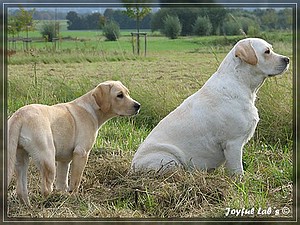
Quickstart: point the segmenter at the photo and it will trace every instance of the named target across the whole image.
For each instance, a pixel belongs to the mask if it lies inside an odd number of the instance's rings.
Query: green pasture
[[[75,195],[55,193],[47,198],[41,197],[39,185],[40,180],[34,165],[30,167],[29,192],[33,208],[29,209],[19,204],[13,182],[8,192],[9,217],[26,218],[30,217],[39,218],[108,218],[217,218],[228,219],[225,215],[226,208],[240,209],[245,208],[249,209],[254,208],[255,214],[242,217],[228,216],[231,218],[246,219],[290,219],[293,215],[293,136],[293,56],[292,35],[288,33],[262,33],[261,37],[272,43],[275,51],[291,58],[291,67],[284,75],[266,80],[259,92],[256,104],[260,115],[260,121],[254,136],[245,147],[243,159],[245,174],[242,182],[237,183],[229,177],[223,167],[212,173],[197,171],[192,172],[178,171],[168,177],[161,177],[156,174],[130,174],[129,170],[132,157],[139,145],[146,137],[154,126],[185,99],[199,89],[216,70],[226,54],[242,36],[187,37],[171,40],[150,32],[147,38],[147,56],[133,54],[130,31],[126,31],[117,42],[106,42],[100,31],[62,31],[61,36],[73,38],[64,40],[55,49],[53,43],[33,42],[29,50],[24,52],[22,43],[18,43],[16,53],[7,58],[8,116],[24,105],[33,103],[52,104],[70,101],[92,89],[99,83],[108,80],[120,80],[129,88],[131,96],[142,104],[140,115],[128,118],[115,118],[106,123],[100,130],[86,168],[79,193]],[[271,214],[258,214],[259,209],[267,209],[272,208]],[[284,214],[282,209],[291,209],[289,213]]]
[[[121,36],[119,40],[115,42],[106,41],[101,30],[96,30],[86,31],[82,30],[78,31],[71,31],[64,29],[58,35],[60,41],[57,41],[55,51],[66,51],[75,49],[83,51],[100,50],[127,51],[132,52],[132,44],[136,45],[136,38],[132,41],[131,32],[137,32],[134,30],[121,30]],[[196,37],[198,36],[190,37],[180,37],[179,39],[171,40],[163,36],[158,32],[152,32],[149,30],[140,30],[147,33],[147,50],[149,53],[165,51],[200,51],[204,49],[204,51],[209,51],[209,49],[221,48],[225,46],[227,47],[232,45],[242,37],[240,36],[222,36]],[[28,31],[28,37],[33,39],[33,41],[28,47],[29,49],[38,50],[46,49],[48,51],[54,49],[54,43],[46,42],[37,28],[35,31]],[[277,32],[264,32],[259,36],[267,40],[274,41],[281,43],[292,43],[292,36],[290,32],[282,32],[279,36]],[[9,41],[8,46],[9,50],[14,47],[18,50],[27,50],[27,49],[23,42],[19,39],[14,46]],[[141,50],[144,50],[145,41],[142,35],[140,39]],[[21,32],[18,38],[27,37],[27,32]],[[221,50],[225,52],[229,49],[228,48]],[[8,38],[12,38],[12,36],[8,36]]]

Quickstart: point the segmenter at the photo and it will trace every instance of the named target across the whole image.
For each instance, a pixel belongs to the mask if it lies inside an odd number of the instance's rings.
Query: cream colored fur
[[[42,193],[47,196],[53,189],[54,180],[56,175],[56,189],[63,191],[77,191],[80,184],[83,171],[88,159],[89,154],[97,136],[98,129],[108,120],[116,116],[129,116],[138,113],[140,104],[131,98],[127,89],[121,82],[115,81],[108,81],[98,85],[98,86],[89,92],[71,102],[59,104],[51,106],[35,104],[25,106],[16,111],[8,120],[8,186],[15,169],[17,180],[17,193],[22,202],[30,206],[27,187],[27,172],[29,160],[29,156],[31,156],[39,170],[42,178],[41,182]],[[68,185],[68,174],[71,161],[72,165],[70,183]]]

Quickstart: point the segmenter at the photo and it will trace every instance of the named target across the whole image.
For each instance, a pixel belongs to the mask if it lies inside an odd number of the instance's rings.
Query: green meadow
[[[120,39],[115,42],[107,42],[100,31],[61,31],[61,39],[55,44],[42,41],[33,41],[27,50],[20,41],[16,45],[16,52],[7,58],[8,116],[24,105],[33,103],[52,104],[70,101],[92,89],[99,83],[108,80],[120,80],[129,88],[131,96],[142,104],[140,115],[128,118],[114,118],[102,126],[99,132],[96,143],[90,155],[88,164],[85,170],[81,186],[78,194],[54,193],[46,199],[41,196],[39,184],[40,179],[34,164],[30,166],[29,192],[33,208],[29,209],[19,203],[15,193],[15,182],[10,187],[8,193],[8,216],[15,218],[92,218],[96,220],[103,218],[189,218],[256,219],[285,218],[290,219],[295,215],[293,211],[293,189],[294,185],[293,156],[293,62],[289,70],[281,76],[268,79],[259,91],[256,104],[260,115],[260,121],[253,137],[245,146],[243,158],[245,173],[242,183],[235,183],[222,167],[211,173],[200,171],[187,172],[179,170],[166,177],[154,173],[142,174],[131,174],[129,170],[132,157],[139,145],[161,119],[174,109],[186,98],[198,90],[214,72],[232,47],[243,36],[181,37],[173,41],[147,30],[147,53],[144,57],[144,39],[141,38],[141,56],[132,53],[131,31],[123,31]],[[282,33],[262,33],[261,37],[271,43],[276,52],[290,57],[293,61],[292,33]],[[228,209],[253,209],[254,213],[242,216],[226,215]],[[29,33],[31,37],[41,37],[37,31]]]

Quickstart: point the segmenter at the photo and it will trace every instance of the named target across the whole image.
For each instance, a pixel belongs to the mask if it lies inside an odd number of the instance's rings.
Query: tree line
[[[241,30],[246,33],[251,32],[259,32],[263,30],[267,31],[278,30],[292,29],[292,9],[282,9],[278,10],[269,8],[270,9],[261,9],[247,10],[239,8],[232,9],[219,7],[220,8],[163,8],[153,15],[151,21],[151,31],[160,31],[164,29],[164,22],[166,18],[171,16],[179,19],[182,28],[180,35],[192,35],[197,33],[197,28],[201,28],[204,32],[198,31],[203,35],[231,35],[240,34]]]
[[[248,10],[238,8],[232,9],[219,7],[217,8],[160,8],[156,13],[151,12],[140,21],[140,29],[150,29],[153,31],[162,31],[164,24],[163,22],[168,16],[177,17],[181,25],[181,31],[180,35],[192,35],[195,30],[194,26],[198,18],[205,18],[207,23],[211,26],[210,32],[206,33],[206,35],[224,35],[222,34],[233,35],[238,33],[242,30],[245,32],[258,32],[261,30],[267,30],[292,29],[292,9],[286,8],[277,10],[273,8]],[[72,30],[89,29],[101,29],[106,21],[113,21],[117,23],[121,29],[136,29],[136,21],[125,14],[124,10],[116,9],[106,9],[102,16],[100,13],[94,13],[87,15],[78,15],[75,11],[70,11],[65,18],[68,20],[68,29]]]
[[[135,29],[136,27],[136,21],[126,15],[125,10],[120,10],[106,9],[103,15],[99,13],[98,12],[86,15],[80,15],[76,12],[75,11],[71,11],[67,13],[66,18],[68,21],[68,29],[71,30],[85,30],[98,29],[102,29],[106,22],[112,21],[116,22],[119,26],[120,28],[125,29]],[[140,28],[143,29],[150,29],[150,23],[152,15],[152,13],[150,13],[144,17],[140,22]]]
[[[178,27],[180,32],[178,35],[231,35],[240,34],[241,31],[247,33],[255,34],[261,31],[292,29],[293,20],[292,9],[290,8],[275,9],[269,8],[264,9],[260,8],[252,10],[247,10],[240,8],[225,8],[221,7],[207,8],[184,8],[161,8],[155,12],[151,11],[138,22],[141,29],[150,29],[153,31],[160,31],[164,34],[166,21],[172,26]],[[64,19],[68,20],[68,30],[89,30],[102,29],[106,23],[113,21],[122,29],[136,29],[136,25],[137,21],[126,14],[126,10],[118,9],[111,9],[107,8],[103,14],[97,12],[88,14],[80,14],[74,11],[70,11],[66,13]],[[14,36],[21,31],[29,31],[33,29],[33,20],[38,17],[43,17],[46,13],[45,11],[39,12],[33,9],[27,10],[21,8],[9,14],[8,21],[8,33]],[[62,14],[58,12],[56,19],[64,18]],[[53,11],[51,17],[53,20]]]

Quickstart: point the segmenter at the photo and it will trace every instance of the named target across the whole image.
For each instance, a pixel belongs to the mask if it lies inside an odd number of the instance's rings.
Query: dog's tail
[[[8,149],[7,153],[8,159],[7,163],[8,171],[8,175],[7,186],[9,186],[11,180],[14,173],[15,167],[17,150],[19,139],[19,137],[22,125],[21,121],[17,118],[19,116],[12,116],[12,117],[8,119]]]

